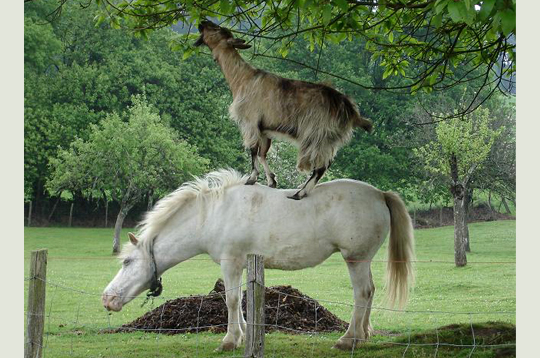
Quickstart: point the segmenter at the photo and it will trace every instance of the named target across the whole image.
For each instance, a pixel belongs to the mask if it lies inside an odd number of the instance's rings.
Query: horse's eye
[[[128,266],[132,261],[131,259],[126,259],[123,261],[123,265],[125,266]]]

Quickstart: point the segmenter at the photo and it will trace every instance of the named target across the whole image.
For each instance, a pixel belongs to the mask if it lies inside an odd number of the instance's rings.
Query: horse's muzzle
[[[122,301],[120,297],[116,295],[110,294],[106,294],[104,293],[102,297],[102,301],[103,305],[108,311],[112,311],[117,312],[121,310],[123,305],[122,306]]]

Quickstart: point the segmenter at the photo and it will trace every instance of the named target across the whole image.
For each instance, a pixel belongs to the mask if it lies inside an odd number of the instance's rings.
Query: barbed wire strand
[[[469,317],[470,318],[470,322],[471,332],[473,340],[473,347],[468,356],[468,358],[472,357],[472,355],[477,345],[476,344],[476,339],[473,324],[473,318],[471,314]]]
[[[196,338],[196,345],[197,357],[199,357],[199,334],[200,314],[202,307],[204,298],[201,295],[201,303],[200,303],[197,315],[197,319]]]
[[[48,321],[48,326],[45,344],[43,345],[46,347],[48,347],[49,338],[51,329],[50,326],[51,322],[52,310],[53,303],[58,287],[55,287],[55,288],[52,295],[49,307],[49,311],[47,319]],[[35,277],[37,279],[44,280],[41,278]],[[45,357],[45,354],[43,354],[43,357]]]
[[[278,294],[277,304],[276,313],[275,325],[277,328],[278,324],[279,313],[281,298],[281,293]],[[274,345],[273,354],[273,356],[271,357],[275,358],[276,350],[276,345]]]
[[[439,348],[440,338],[439,339],[438,324],[439,326],[437,316],[435,316],[435,330],[436,334],[437,344],[435,348],[435,351],[434,358],[437,358]]]
[[[405,358],[406,353],[408,350],[411,344],[411,327],[410,316],[408,316],[408,342],[406,347],[403,353],[402,358]]]
[[[78,305],[75,322],[74,321],[74,326],[77,327],[78,325],[80,309],[82,302],[82,300],[78,300]],[[74,338],[75,334],[72,334],[71,337],[70,356],[73,356],[74,352],[73,347]]]
[[[416,260],[411,260],[407,261],[403,260],[393,260],[371,259],[360,260],[342,259],[326,259],[324,263],[334,263],[338,262],[351,263],[405,263],[409,262],[412,263],[419,263],[450,264],[455,265],[455,261],[451,260],[428,259]],[[76,261],[79,260],[96,260],[113,261],[119,259],[112,257],[63,257],[59,256],[57,257],[51,257],[47,260],[64,260],[68,261],[72,260]],[[471,265],[476,264],[516,264],[518,261],[467,261],[467,264]],[[234,258],[222,258],[218,260],[215,260],[211,258],[190,258],[189,261],[209,261],[216,262],[238,260]],[[290,262],[287,260],[272,260],[276,263],[281,262]],[[30,260],[28,256],[25,260]],[[30,278],[24,280],[29,280]]]
[[[317,300],[283,292],[272,287],[264,287],[268,290],[278,293],[275,324],[262,323],[254,325],[272,327],[277,331],[281,330],[287,332],[308,334],[312,341],[311,356],[315,355],[315,344],[318,339],[327,337],[321,336],[318,327],[318,314],[319,302],[323,302],[338,305],[344,305],[356,308],[365,308],[367,307],[331,300]],[[477,344],[476,336],[473,323],[473,315],[488,314],[511,314],[515,316],[515,312],[507,311],[466,312],[418,310],[402,310],[379,307],[372,307],[372,309],[393,312],[398,312],[416,314],[435,314],[468,315],[470,323],[473,344],[457,344],[440,342],[438,328],[435,326],[436,342],[432,343],[415,343],[411,341],[411,315],[408,316],[408,339],[406,343],[385,340],[369,341],[365,339],[356,338],[356,324],[353,325],[354,334],[352,338],[343,338],[353,340],[351,354],[353,358],[357,343],[382,344],[396,345],[405,347],[403,358],[411,346],[426,347],[435,346],[435,358],[441,346],[456,348],[470,349],[468,357],[472,356],[476,348],[515,347],[517,343],[489,344]],[[307,301],[311,301],[314,305],[314,331],[300,330],[279,325],[279,316],[282,296],[301,299]],[[228,290],[239,289],[247,284],[242,282],[240,285],[220,292],[212,292],[207,295],[192,295],[188,297],[200,297],[200,302],[197,314],[197,322],[196,327],[174,328],[163,328],[163,317],[166,305],[162,305],[158,328],[145,327],[141,328],[126,328],[121,326],[113,329],[111,322],[111,315],[106,313],[108,326],[107,333],[112,333],[116,331],[122,331],[126,332],[139,331],[154,333],[166,333],[191,331],[195,328],[196,334],[196,344],[197,358],[200,353],[200,331],[222,326],[228,326],[228,323],[208,325],[201,326],[201,313],[204,299],[218,295],[223,298]],[[59,288],[80,294],[80,295],[101,296],[101,293],[94,293],[75,288],[46,279],[35,277],[23,279],[27,281],[33,279],[37,279],[55,287],[49,305],[48,314],[34,314],[47,317],[48,323],[48,329],[46,341],[42,347],[45,351],[49,346],[49,336],[51,332],[52,312],[54,299]],[[70,356],[74,355],[73,342],[79,324],[80,310],[83,301],[79,300],[71,341]],[[156,357],[159,350],[160,337],[156,335]],[[113,345],[111,335],[109,339],[110,353],[113,353]],[[276,354],[276,346],[274,346],[273,358]],[[151,310],[155,309],[152,299]],[[233,322],[230,324],[240,324],[240,322]],[[32,312],[26,312],[27,315],[32,315]],[[166,296],[159,299],[167,300]],[[129,297],[134,299],[143,297]],[[233,357],[242,357],[233,354]],[[437,316],[434,316],[437,323]]]

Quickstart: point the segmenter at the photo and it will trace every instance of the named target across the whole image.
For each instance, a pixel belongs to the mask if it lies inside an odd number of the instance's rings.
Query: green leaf
[[[227,14],[231,13],[231,12],[234,7],[233,3],[232,5],[228,0],[220,0],[220,5],[219,5],[221,13]]]
[[[441,26],[442,22],[442,14],[437,14],[432,18],[431,23],[433,26],[437,27],[437,28]]]
[[[323,21],[324,25],[328,25],[332,17],[332,6],[329,4],[328,4],[324,6],[323,11]]]
[[[460,2],[456,2],[452,1],[448,4],[448,10],[449,14],[453,21],[457,23],[462,21],[463,20],[461,7],[465,5],[464,4]]]
[[[486,20],[489,16],[490,15],[495,4],[496,0],[484,0],[482,3],[481,8],[479,14],[479,18],[482,20]]]
[[[437,14],[441,14],[444,9],[448,4],[448,0],[440,0],[436,3],[435,8],[435,13]]]
[[[348,4],[347,0],[334,0],[334,2],[341,10],[346,11],[348,10]]]
[[[393,70],[393,68],[391,67],[387,67],[384,72],[382,78],[385,79],[390,75],[392,74]]]
[[[390,32],[388,35],[388,39],[390,43],[392,43],[394,39],[394,35],[393,32]]]
[[[188,48],[188,49],[184,51],[182,58],[184,60],[189,59],[187,58],[191,57],[194,52],[194,48]]]
[[[504,35],[507,36],[512,32],[515,31],[516,25],[516,16],[515,12],[511,9],[506,9],[500,13],[501,21],[501,27]]]

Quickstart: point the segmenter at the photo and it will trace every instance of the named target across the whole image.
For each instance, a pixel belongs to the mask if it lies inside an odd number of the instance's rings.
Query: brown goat
[[[295,144],[298,148],[297,169],[301,171],[313,171],[311,177],[290,199],[301,199],[309,193],[326,171],[339,148],[350,140],[354,127],[360,127],[369,132],[372,127],[372,123],[360,115],[354,103],[345,95],[327,85],[288,79],[255,68],[243,60],[236,49],[246,49],[252,46],[241,39],[234,38],[232,32],[209,21],[203,21],[199,26],[200,37],[194,45],[198,46],[205,44],[211,49],[214,58],[221,68],[232,92],[233,102],[228,110],[232,118],[240,127],[245,146],[251,150],[252,162],[252,172],[247,184],[253,184],[258,180],[258,160],[263,164],[269,187],[276,187],[276,180],[267,163],[266,156],[273,138],[282,138]]]

